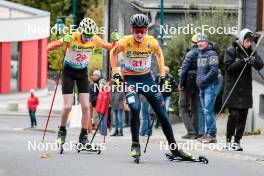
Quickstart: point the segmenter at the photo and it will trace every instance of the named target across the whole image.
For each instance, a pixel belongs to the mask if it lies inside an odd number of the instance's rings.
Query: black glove
[[[248,62],[249,65],[253,65],[255,61],[255,56],[251,56]]]
[[[169,82],[166,78],[165,76],[161,76],[160,79],[160,86],[162,90],[167,90],[165,89],[169,88]]]
[[[115,85],[121,85],[122,81],[122,78],[120,74],[119,73],[115,73],[112,77],[113,83]]]
[[[252,57],[245,58],[243,59],[245,63],[247,63],[249,65],[253,65],[255,61],[255,56],[250,56]]]

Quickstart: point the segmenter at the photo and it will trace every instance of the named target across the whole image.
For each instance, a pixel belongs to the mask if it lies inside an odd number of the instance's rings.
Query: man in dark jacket
[[[197,60],[198,55],[197,40],[197,35],[192,36],[192,46],[191,50],[186,53],[183,63],[182,63],[179,75],[179,84],[178,88],[179,92],[179,115],[182,119],[184,123],[187,133],[187,134],[181,137],[184,139],[195,139],[202,136],[198,136],[198,131],[199,109],[199,89],[196,84],[196,80]]]
[[[214,107],[217,94],[218,78],[218,54],[214,50],[212,43],[208,43],[208,37],[204,34],[198,34],[197,44],[199,49],[198,57],[197,62],[197,74],[196,81],[198,86],[200,90],[201,115],[199,118],[199,134],[204,133],[203,137],[199,138],[200,141],[206,143],[213,143],[217,142],[216,137],[216,132],[217,134],[216,128],[214,111]],[[206,133],[205,130],[205,123],[206,125]]]
[[[234,141],[233,147],[235,150],[242,151],[243,149],[240,145],[240,141],[243,135],[245,127],[248,111],[248,109],[252,107],[253,102],[252,93],[252,66],[257,70],[263,69],[263,63],[257,52],[253,52],[253,56],[249,57],[252,52],[252,44],[254,40],[254,36],[253,32],[248,29],[243,29],[239,34],[238,38],[231,47],[227,48],[225,54],[224,58],[225,72],[225,81],[223,97],[223,102],[227,101],[226,106],[229,111],[229,115],[227,125],[227,131],[226,136],[227,148],[231,147],[232,136],[235,136]],[[234,89],[228,99],[227,98],[230,92],[238,77],[246,63],[247,65],[242,75]]]

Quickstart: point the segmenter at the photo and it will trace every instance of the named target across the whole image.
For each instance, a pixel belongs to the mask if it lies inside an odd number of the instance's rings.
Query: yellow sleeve
[[[154,48],[155,47],[154,51],[157,61],[160,72],[160,76],[165,76],[165,71],[164,66],[165,66],[163,53],[161,49],[157,40],[155,40],[155,44]]]
[[[47,51],[51,51],[56,49],[64,45],[64,44],[68,44],[64,42],[62,37],[61,39],[54,41],[48,44],[47,49]],[[79,34],[77,32],[73,32],[75,33],[72,33],[72,37],[74,41],[75,40],[78,38]]]
[[[55,41],[54,41],[48,44],[47,49],[47,51],[51,51],[56,49],[64,45],[63,38],[60,39]]]
[[[106,49],[110,51],[113,47],[114,46],[110,43],[103,41],[99,36],[95,35],[94,38],[95,46],[97,47]]]
[[[114,48],[110,51],[110,62],[112,69],[112,74],[118,73],[118,68],[117,70],[118,64],[118,54],[124,50],[124,48],[123,39],[119,40],[121,41],[118,41]]]

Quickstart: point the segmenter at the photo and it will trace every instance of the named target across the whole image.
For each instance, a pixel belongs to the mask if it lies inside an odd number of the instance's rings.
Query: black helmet
[[[130,20],[130,24],[134,27],[139,28],[147,28],[149,24],[149,21],[147,16],[143,14],[136,14],[132,16]]]

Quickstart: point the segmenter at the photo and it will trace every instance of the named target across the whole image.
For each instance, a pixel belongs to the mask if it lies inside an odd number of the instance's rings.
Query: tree
[[[48,11],[51,13],[51,26],[53,26],[56,22],[58,16],[68,16],[72,14],[71,0],[47,0],[43,1],[35,0],[10,0],[10,1],[21,4],[31,7],[43,10]],[[99,4],[104,2],[101,0],[76,0],[77,4],[77,25],[82,20],[85,15],[87,15],[87,12],[91,10],[93,11]],[[101,15],[102,17],[102,13],[97,15],[99,19]]]
[[[57,20],[57,17],[62,16],[70,16],[72,12],[71,1],[72,0],[47,0],[43,1],[35,0],[10,0],[13,2],[21,4],[35,8],[45,10],[50,12],[51,14],[51,27],[52,25],[53,27]],[[96,21],[99,28],[102,24],[103,4],[103,0],[78,0],[77,3],[77,25],[84,17],[88,17],[88,16]],[[65,49],[65,47],[62,47],[58,49],[49,53],[48,55],[49,59],[48,60],[50,69],[59,71],[61,69],[63,62],[63,57]],[[102,65],[102,59],[102,55],[100,51],[95,53],[97,54],[91,58],[91,61],[96,63],[96,67],[92,69],[100,69],[100,65]],[[57,40],[63,37],[63,35],[54,35],[54,34],[50,36],[50,42]],[[73,20],[70,18],[65,18],[65,22],[64,20],[65,25],[69,27],[69,26],[73,24]]]
[[[193,14],[187,12],[184,19],[182,20],[183,22],[182,26],[186,26],[188,24],[192,24],[197,27],[197,26],[208,25],[213,28],[222,27],[230,27],[236,25],[237,14],[229,13],[226,12],[222,9],[213,9],[209,12],[200,11],[195,17]],[[168,43],[167,47],[164,50],[164,55],[166,59],[166,64],[170,67],[171,73],[177,80],[179,79],[178,72],[182,62],[187,49],[191,48],[191,38],[193,34],[176,34]],[[217,47],[217,51],[219,55],[220,67],[223,71],[223,64],[222,66],[224,55],[225,49],[230,45],[233,39],[233,36],[224,34],[210,34],[209,32],[205,32],[210,40],[208,41],[215,43]],[[172,98],[172,104],[176,112],[178,112],[178,92],[174,92]],[[218,99],[216,103],[217,107],[221,106],[221,99]]]

